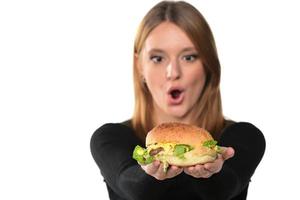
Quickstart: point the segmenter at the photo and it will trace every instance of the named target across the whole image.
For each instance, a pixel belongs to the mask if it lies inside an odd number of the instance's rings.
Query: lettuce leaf
[[[150,156],[148,151],[142,147],[138,145],[134,148],[133,155],[132,154],[133,159],[137,160],[138,163],[143,164],[148,164],[152,163],[154,159],[153,156]]]
[[[215,140],[208,140],[204,142],[203,145],[204,146],[210,148],[214,150],[218,153],[222,153],[222,151],[221,147],[217,145],[217,141]]]
[[[217,142],[216,140],[208,140],[204,142],[203,145],[204,146],[210,148],[214,148],[216,146]]]
[[[178,158],[184,159],[185,157],[184,158],[184,153],[185,153],[191,150],[192,148],[191,146],[183,144],[177,144],[176,146],[175,144],[174,151],[174,155],[180,157]]]

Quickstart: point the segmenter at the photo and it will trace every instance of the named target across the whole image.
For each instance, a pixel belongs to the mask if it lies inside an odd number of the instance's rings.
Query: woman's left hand
[[[185,173],[192,176],[196,178],[208,178],[212,176],[212,175],[221,171],[224,161],[234,156],[234,149],[231,147],[221,147],[222,149],[222,153],[218,155],[217,159],[212,162],[208,163],[195,165],[193,166],[185,167],[184,170]]]

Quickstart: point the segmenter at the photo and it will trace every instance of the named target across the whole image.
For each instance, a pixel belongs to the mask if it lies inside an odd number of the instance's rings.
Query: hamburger
[[[192,125],[174,122],[168,123],[163,123],[155,127],[147,134],[146,139],[146,149],[138,145],[135,148],[133,152],[133,158],[140,164],[151,164],[154,160],[158,160],[162,162],[164,167],[164,171],[167,171],[168,165],[174,165],[182,167],[190,166],[198,164],[202,164],[213,161],[217,158],[217,154],[221,152],[221,149],[208,131],[202,128]]]

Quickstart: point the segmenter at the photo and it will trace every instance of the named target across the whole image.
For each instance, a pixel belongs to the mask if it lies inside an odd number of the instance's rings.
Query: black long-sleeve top
[[[136,145],[145,146],[137,137],[128,122],[126,123],[113,123],[105,124],[95,131],[91,139],[91,153],[98,166],[106,184],[108,191],[111,200],[166,200],[170,199],[175,200],[181,200],[185,199],[190,200],[246,200],[248,187],[250,179],[263,156],[265,149],[265,140],[261,131],[252,124],[245,122],[234,123],[224,129],[218,142],[219,146],[228,146],[233,147],[235,151],[235,156],[225,161],[221,171],[213,175],[209,178],[195,178],[183,172],[179,175],[170,179],[162,180],[158,180],[151,176],[145,173],[138,163],[132,157],[132,153]]]

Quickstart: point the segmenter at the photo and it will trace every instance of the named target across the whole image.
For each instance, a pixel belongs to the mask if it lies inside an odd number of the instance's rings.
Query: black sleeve
[[[265,149],[265,139],[260,130],[250,123],[240,122],[232,125],[225,130],[222,135],[219,144],[221,146],[233,147],[235,151],[234,157],[224,162],[222,170],[218,173],[207,179],[197,179],[190,176],[185,176],[189,181],[197,194],[202,200],[219,200],[217,199],[227,200],[235,198],[243,192],[246,192],[250,179],[263,156]]]
[[[168,185],[172,180],[159,181],[145,173],[137,163],[131,156],[134,149],[137,144],[141,145],[141,144],[135,135],[132,129],[122,124],[106,124],[96,130],[91,139],[91,152],[93,157],[100,169],[102,175],[107,183],[114,192],[125,199],[139,200],[158,199],[164,192],[168,190]]]

